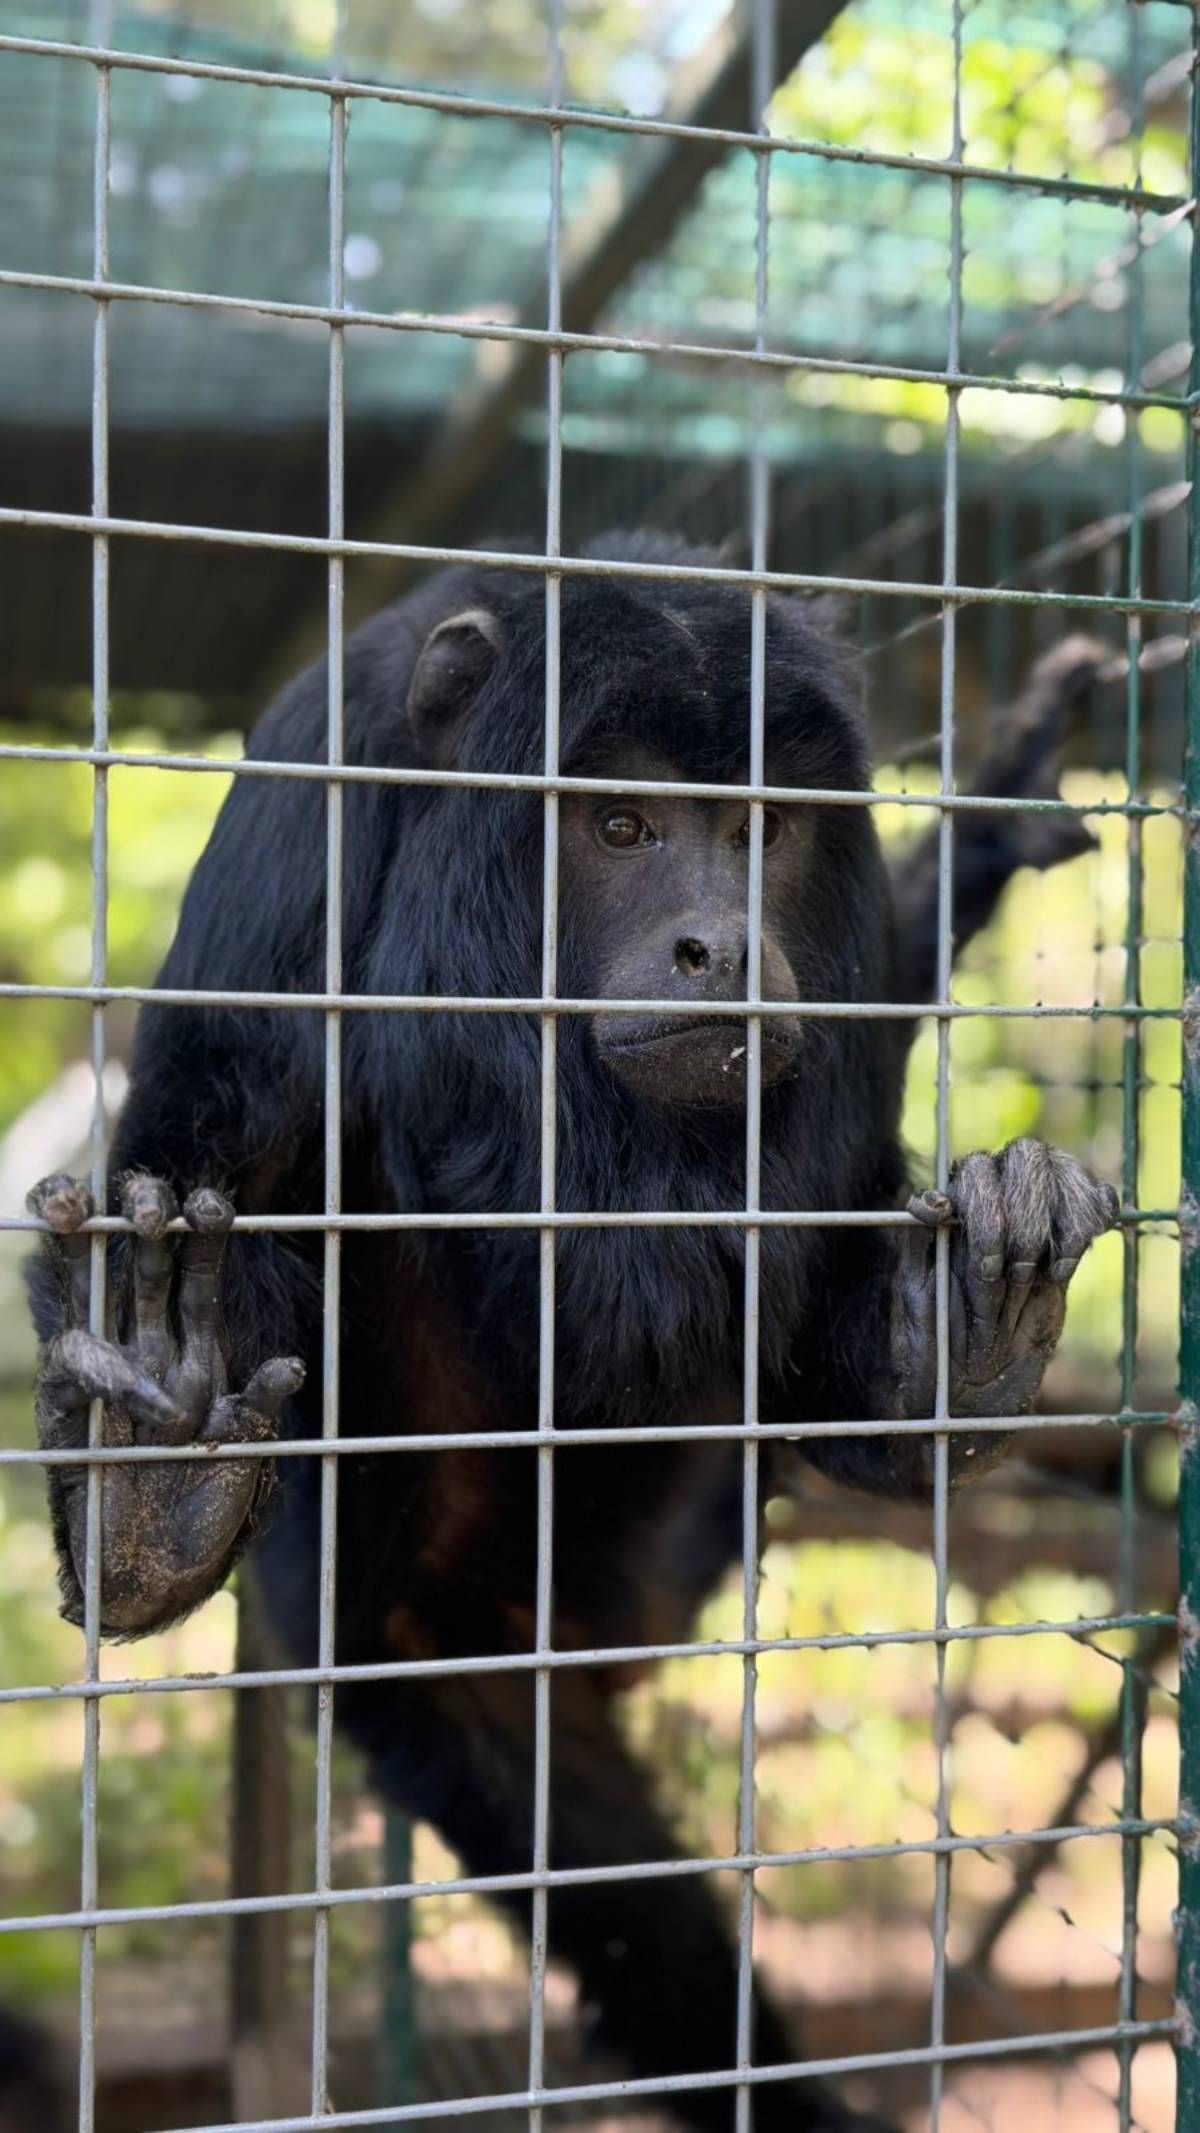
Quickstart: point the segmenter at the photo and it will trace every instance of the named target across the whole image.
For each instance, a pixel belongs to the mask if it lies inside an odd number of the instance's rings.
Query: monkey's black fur
[[[0,2133],[60,2133],[65,2133],[66,2119],[64,2094],[54,2051],[46,2036],[32,2025],[0,2008]]]
[[[556,1237],[555,1402],[554,1643],[583,1649],[679,1640],[740,1544],[740,1447],[620,1443],[630,1424],[738,1420],[742,1403],[743,1243],[739,1229],[567,1228]],[[540,995],[544,808],[536,793],[346,783],[342,990],[369,995]],[[339,1459],[336,1660],[340,1663],[533,1649],[538,1492],[533,1451],[468,1449]],[[346,1234],[342,1242],[341,1433],[529,1429],[538,1421],[539,1243],[535,1231]],[[540,1036],[531,1015],[366,1011],[342,1019],[343,1204],[348,1210],[491,1212],[539,1207]],[[113,1169],[227,1191],[241,1212],[319,1213],[324,1205],[325,1028],[322,1013],[163,1005],[144,1011]],[[607,773],[633,743],[693,781],[746,780],[751,600],[743,589],[596,575],[562,584],[562,770]],[[631,2069],[644,2077],[732,2065],[735,1966],[709,1880],[696,1875],[552,1890],[549,1933]],[[528,1671],[338,1687],[336,1709],[389,1798],[440,1828],[471,1874],[527,1873],[532,1835],[533,1691]],[[163,988],[325,991],[325,792],[321,781],[238,776],[190,885]],[[497,620],[504,644],[453,739],[456,769],[537,773],[543,768],[544,592],[539,576],[454,569],[376,618],[346,646],[346,762],[420,766],[405,705],[419,651],[445,617],[481,608]],[[896,1249],[889,1231],[784,1227],[762,1231],[759,1397],[765,1421],[895,1414],[887,1342]],[[770,1210],[891,1208],[905,1187],[896,1127],[910,1023],[835,1017],[806,1023],[793,1070],[762,1094],[762,1205]],[[584,1017],[559,1020],[556,1194],[559,1209],[735,1211],[745,1205],[745,1108],[644,1105],[602,1064]],[[906,962],[897,952],[891,888],[866,806],[815,807],[811,859],[784,925],[800,1001],[909,998],[925,909],[905,909]],[[610,1715],[617,1671],[564,1667],[552,1679],[551,1864],[590,1868],[671,1858],[675,1846]],[[766,781],[780,786],[867,790],[868,749],[845,660],[800,602],[767,600]],[[232,1385],[270,1354],[293,1348],[307,1364],[307,1386],[286,1409],[284,1435],[320,1433],[322,1243],[236,1233],[225,1257],[221,1301]],[[307,1458],[286,1465],[252,1557],[289,1657],[316,1657],[319,1466]],[[927,1442],[912,1436],[813,1440],[806,1449],[826,1470],[871,1489],[926,1487]],[[292,685],[253,735],[251,758],[324,762],[327,688],[323,666]],[[1013,865],[1004,818],[967,817],[961,934],[983,922]],[[867,2126],[815,2082],[764,2083],[755,2093],[759,2133]],[[564,877],[559,991],[586,994],[594,972],[591,908]],[[705,554],[648,535],[594,549],[662,563],[707,563]],[[723,2132],[733,2121],[727,2086],[675,2099],[692,2124]],[[63,1323],[61,1291],[48,1262],[34,1272],[35,1312],[47,1342]],[[771,2012],[760,2003],[753,2056],[762,2065],[796,2056]],[[60,1495],[57,1521],[68,1609],[79,1608]],[[572,1425],[612,1428],[613,1447],[570,1447]],[[784,1484],[764,1445],[762,1493]],[[114,1289],[124,1294],[127,1254],[113,1250]],[[523,1920],[529,1897],[502,1899]]]

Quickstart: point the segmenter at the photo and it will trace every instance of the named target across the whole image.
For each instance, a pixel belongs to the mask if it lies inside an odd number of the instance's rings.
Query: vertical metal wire
[[[936,2049],[945,2043],[946,1980],[951,1858],[944,1851],[935,1857],[932,1923],[931,2042]],[[937,997],[940,1005],[949,1005],[953,962],[953,812],[943,807],[939,819],[938,884]],[[957,581],[959,460],[959,388],[947,383],[944,481],[943,589],[951,589]],[[935,1572],[935,1626],[940,1633],[947,1627],[949,1464],[949,1438],[942,1426],[934,1437],[933,1537]],[[940,787],[942,798],[953,794],[957,607],[947,599],[942,608],[940,707]],[[947,375],[951,380],[961,369],[963,250],[962,180],[950,178],[948,347]],[[935,1236],[936,1421],[943,1426],[949,1415],[949,1231],[940,1227]],[[935,1649],[936,1826],[939,1838],[950,1835],[949,1788],[949,1716],[945,1681],[947,1644],[940,1640]],[[936,1180],[944,1191],[950,1176],[949,1113],[950,1025],[945,1015],[938,1021],[936,1091]],[[962,162],[962,0],[953,0],[952,160]],[[944,2082],[944,2065],[939,2058],[930,2065],[930,2133],[939,2133]]]
[[[325,985],[332,994],[342,992],[344,787],[332,779],[326,785],[326,904]],[[323,1292],[322,1437],[336,1440],[339,1427],[340,1309],[340,1232],[332,1225],[323,1232]],[[327,1218],[340,1212],[342,1197],[341,1087],[342,1017],[334,1008],[325,1014],[324,1129],[324,1208]],[[331,1886],[332,1766],[334,1687],[325,1681],[317,1692],[314,1854],[314,1890],[320,1895]],[[337,1459],[331,1456],[321,1461],[318,1653],[321,1667],[333,1665],[335,1645],[337,1485]],[[345,98],[331,92],[328,206],[329,303],[336,312],[344,305],[344,214],[347,114]],[[330,322],[328,412],[328,517],[330,538],[340,540],[344,533],[344,331],[340,324]],[[344,562],[331,555],[328,565],[328,624],[327,758],[331,768],[342,760],[344,713]],[[328,2112],[329,1909],[314,1912],[311,2101],[313,2115]],[[335,79],[343,73],[346,0],[338,0],[329,74]]]
[[[1180,1703],[1179,1881],[1177,1987],[1177,2133],[1193,2133],[1200,2120],[1200,839],[1200,640],[1194,603],[1200,602],[1200,243],[1193,219],[1190,280],[1191,360],[1189,377],[1188,474],[1188,592],[1193,605],[1185,673],[1184,990],[1183,1001],[1180,1388],[1179,1439]],[[1200,12],[1194,16],[1190,111],[1190,183],[1193,199],[1200,179]]]
[[[1135,1652],[1123,1659],[1121,1691],[1122,1815],[1133,1819],[1141,1813],[1142,1747],[1147,1708],[1146,1676]],[[1142,1070],[1141,1021],[1135,1012],[1124,1025],[1122,1051],[1122,1201],[1127,1208],[1138,1204]],[[1122,1837],[1122,1930],[1117,2014],[1122,2022],[1135,2022],[1138,2008],[1138,1914],[1142,1851],[1140,1838]],[[1121,1513],[1119,1605],[1132,1611],[1138,1586],[1136,1527],[1140,1466],[1137,1432],[1128,1426],[1122,1433],[1120,1489]],[[1141,950],[1143,919],[1143,827],[1140,817],[1127,816],[1127,898],[1125,940],[1125,1001],[1135,1008],[1141,1004]],[[1121,1406],[1128,1412],[1134,1407],[1139,1302],[1140,1236],[1131,1223],[1122,1232]],[[1134,599],[1142,595],[1143,543],[1140,415],[1133,407],[1126,409],[1126,474],[1129,538],[1127,591]],[[1141,797],[1141,614],[1127,615],[1126,778],[1128,800]],[[1133,209],[1126,315],[1126,383],[1132,392],[1140,386],[1143,356],[1143,235],[1141,214]],[[1134,188],[1141,190],[1144,113],[1141,10],[1129,9],[1128,100]],[[1118,2047],[1118,2133],[1131,2133],[1134,2042],[1124,2040]]]
[[[744,1655],[739,1765],[738,1848],[743,1859],[752,1859],[756,1844],[755,1810],[757,1657],[752,1649]],[[749,1428],[758,1423],[761,1228],[749,1222],[744,1233],[743,1420]],[[743,1444],[742,1505],[742,1634],[750,1644],[757,1638],[759,1464],[757,1440],[748,1437]],[[740,1875],[736,2020],[736,2062],[739,2074],[751,2067],[753,2044],[753,1959],[755,1872],[751,1864]],[[756,374],[751,385],[751,433],[748,472],[752,568],[765,570],[769,535],[770,471],[763,438],[761,378]],[[762,1016],[749,1012],[746,1023],[746,1210],[758,1212],[761,1194]],[[749,802],[747,910],[747,1001],[751,1006],[762,997],[763,805],[757,800]],[[749,720],[749,781],[756,785],[765,781],[766,594],[759,587],[751,593],[751,660]],[[775,68],[775,0],[753,0],[750,129],[765,134]],[[755,160],[755,350],[765,348],[768,296],[770,185],[770,156],[762,151]],[[751,2133],[754,2092],[745,2080],[736,2087],[735,2133]]]
[[[535,1633],[538,1652],[550,1650],[553,1630],[554,1447],[543,1443],[537,1452],[537,1543]],[[551,1671],[542,1665],[535,1672],[532,1861],[534,1872],[545,1872],[550,1858]],[[555,1231],[546,1226],[539,1232],[539,1321],[538,1430],[553,1430],[555,1415]],[[556,1207],[557,1090],[557,1018],[550,1013],[541,1017],[540,1168],[540,1212],[551,1215]],[[536,2092],[544,2086],[548,1897],[542,1884],[531,1895],[529,2087]],[[554,348],[547,355],[547,485],[545,551],[547,562],[561,555],[563,355]],[[545,579],[545,653],[544,772],[556,776],[559,765],[561,647],[561,576],[547,568]],[[542,997],[553,998],[557,990],[559,810],[557,793],[546,792],[543,799],[543,886]],[[547,321],[550,332],[561,330],[562,181],[563,131],[557,124],[550,129],[547,255]],[[549,0],[549,100],[555,110],[563,103],[563,0]],[[543,2117],[541,2106],[530,2106],[530,2133],[540,2133]]]
[[[95,1697],[84,1700],[81,1772],[80,1901],[85,1911],[99,1900],[98,1794],[100,1761],[100,1702]],[[97,752],[108,747],[110,677],[109,646],[110,549],[107,534],[92,535],[92,737]],[[91,440],[93,516],[103,520],[109,513],[109,310],[106,298],[94,298]],[[108,279],[111,140],[111,70],[97,66],[93,172],[93,279],[101,283]],[[107,980],[108,868],[108,785],[106,769],[97,764],[93,769],[91,982],[100,988]],[[100,1668],[102,1504],[103,1476],[99,1467],[90,1467],[86,1488],[84,1600],[85,1680],[97,1681]],[[78,2105],[78,2133],[94,2133],[96,2096],[96,1928],[84,1927],[80,1943],[80,2015]],[[99,1000],[91,1008],[90,1045],[93,1091],[90,1137],[90,1185],[96,1208],[106,1208],[105,1009]],[[106,1328],[106,1238],[96,1233],[91,1242],[89,1323],[92,1334],[103,1338]],[[90,31],[94,44],[108,46],[112,33],[112,0],[91,0]],[[89,1444],[103,1442],[103,1404],[95,1399],[89,1408]]]

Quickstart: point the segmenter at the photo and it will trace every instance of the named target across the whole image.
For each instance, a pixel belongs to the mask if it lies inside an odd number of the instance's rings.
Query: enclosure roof
[[[112,75],[111,276],[124,283],[322,305],[329,296],[327,221],[328,108],[321,96],[118,69]],[[509,320],[524,314],[544,279],[549,162],[545,128],[357,100],[350,105],[345,211],[346,302],[357,309]],[[940,369],[946,361],[949,186],[937,175],[788,155],[773,160],[769,340],[789,350]],[[1087,345],[1092,369],[1122,368],[1126,352],[1120,284],[1131,220],[1118,206],[978,183],[963,188],[966,269],[963,362],[970,369],[1052,373]],[[111,417],[118,429],[261,432],[324,418],[328,386],[327,333],[311,323],[147,305],[113,307]],[[1009,138],[985,114],[973,150],[1053,154],[1054,101],[1094,98],[1097,130],[1130,83],[1129,15],[1139,16],[1141,83],[1150,82],[1184,49],[1186,10],[1062,4],[1052,11],[983,0],[966,13],[967,78],[985,83],[989,51],[1008,91]],[[0,61],[0,266],[86,278],[92,269],[93,69],[76,63],[8,54]],[[754,158],[733,150],[710,176],[663,255],[629,280],[603,324],[645,338],[746,345],[754,331]],[[776,130],[920,145],[919,73],[887,83],[889,50],[945,52],[947,8],[930,0],[855,0],[777,102]],[[571,364],[568,420],[591,447],[704,450],[727,449],[742,415],[743,384],[714,390],[714,372],[608,356]],[[0,329],[6,417],[59,426],[86,422],[90,401],[92,310],[85,298],[7,290]],[[424,423],[496,354],[467,339],[364,331],[347,336],[347,412],[350,422]],[[209,61],[312,73],[311,54],[199,25],[187,11],[118,4],[113,43]],[[591,129],[567,129],[563,172],[567,243],[577,240],[596,204],[657,145]],[[1168,241],[1148,248],[1141,264],[1144,356],[1165,350],[1185,331],[1176,251]],[[682,0],[638,16],[660,78],[717,13],[711,0]],[[0,1],[0,29],[86,41],[88,10],[81,0]],[[856,116],[846,98],[867,67],[874,109]],[[922,93],[941,121],[943,84],[931,74]],[[496,94],[497,82],[458,77],[455,90]],[[497,93],[527,102],[530,84],[508,80]],[[1072,177],[1087,127],[1071,128]]]
[[[802,359],[766,374],[757,393],[737,356],[755,344],[757,154],[717,138],[703,157],[665,140],[569,122],[563,129],[564,317],[643,350],[574,352],[564,367],[565,539],[576,542],[600,523],[740,524],[751,434],[775,463],[777,554],[784,556],[797,500],[830,494],[829,516],[873,527],[883,492],[937,520],[947,399],[938,383],[812,373],[804,357],[944,373],[950,352],[951,218],[961,209],[961,369],[989,377],[1182,390],[1188,355],[1185,119],[1191,10],[1170,0],[975,0],[962,8],[962,163],[953,162],[952,7],[939,0],[782,0],[776,17],[782,80],[769,114],[775,136],[843,147],[852,160],[788,149],[770,156],[767,348]],[[328,305],[330,104],[323,94],[114,65],[111,79],[110,281],[217,300],[208,306],[124,298],[108,305],[110,503],[116,516],[318,536],[328,528],[329,327],[320,319],[264,314],[254,304]],[[546,124],[355,96],[347,101],[344,273],[347,308],[431,319],[450,331],[349,327],[345,342],[346,529],[353,537],[467,544],[543,521],[545,369],[540,352],[511,391],[512,345],[455,331],[466,322],[544,326],[551,148]],[[77,59],[0,51],[0,504],[86,514],[92,498],[94,67]],[[324,630],[324,566],[299,556],[130,541],[114,545],[111,596],[113,685],[252,699],[311,649],[304,629]],[[571,0],[563,97],[567,109],[679,115],[741,130],[750,107],[743,19],[721,0]],[[544,0],[354,0],[346,78],[542,106],[547,95]],[[961,500],[990,512],[1004,466],[1021,496],[1087,521],[1111,509],[1119,410],[987,392],[962,400]],[[90,563],[83,540],[4,535],[5,603],[0,604],[0,707],[26,716],[35,691],[90,675]],[[111,44],[119,51],[324,79],[330,55],[298,34],[335,11],[312,0],[114,0]],[[87,44],[90,0],[0,0],[0,34]],[[1148,487],[1178,478],[1183,425],[1143,429]],[[689,89],[724,40],[742,66],[709,101]],[[937,567],[891,544],[872,568],[908,577]],[[35,287],[20,277],[74,277],[84,289]],[[1124,189],[1141,178],[1152,204],[1136,214]],[[1004,183],[1006,165],[1039,182]]]

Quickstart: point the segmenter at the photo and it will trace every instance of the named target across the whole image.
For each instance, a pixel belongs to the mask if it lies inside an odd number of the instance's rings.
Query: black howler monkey
[[[561,769],[608,785],[560,798],[561,995],[660,1005],[559,1018],[556,1197],[559,1210],[731,1212],[745,1207],[745,1023],[677,1014],[673,1004],[743,1000],[747,983],[747,818],[741,799],[637,796],[624,781],[746,782],[751,654],[750,593],[739,585],[598,573],[562,582]],[[321,1012],[162,1004],[145,1009],[113,1156],[112,1197],[137,1232],[113,1247],[111,1342],[88,1334],[88,1195],[66,1178],[47,1180],[30,1198],[53,1232],[31,1279],[42,1350],[37,1406],[44,1445],[80,1446],[90,1397],[103,1399],[109,1440],[237,1443],[321,1430],[321,1238],[226,1231],[238,1213],[317,1214],[323,1206],[324,1030]],[[742,1415],[743,1239],[738,1227],[564,1227],[556,1237],[553,1645],[581,1651],[679,1641],[740,1544],[740,1446],[718,1439],[622,1444],[623,1426],[735,1422]],[[761,1231],[758,1409],[768,1423],[919,1419],[933,1409],[933,1231],[952,1222],[950,1408],[956,1418],[1028,1413],[1061,1329],[1070,1274],[1116,1204],[1069,1156],[1026,1139],[958,1163],[947,1195],[918,1194],[911,1228],[770,1226]],[[761,1206],[770,1210],[893,1210],[908,1191],[896,1129],[911,1021],[805,1016],[805,1002],[884,1003],[930,997],[935,929],[930,846],[891,884],[866,805],[787,803],[765,811],[761,991],[795,1010],[763,1020]],[[540,996],[543,809],[537,792],[429,784],[345,783],[344,991],[369,995]],[[336,1661],[523,1654],[533,1649],[538,1495],[532,1449],[463,1447],[339,1459]],[[342,1433],[528,1431],[538,1419],[539,1244],[534,1229],[347,1232],[340,1279]],[[349,1011],[342,1042],[343,1204],[349,1211],[491,1213],[539,1208],[540,1031],[528,1013]],[[536,574],[450,569],[358,631],[345,648],[346,762],[535,774],[543,765],[544,594]],[[312,1663],[317,1624],[318,1463],[228,1460],[104,1469],[101,1616],[107,1634],[134,1637],[176,1619],[217,1589],[247,1540],[288,1655]],[[732,2068],[736,1969],[720,1907],[700,1874],[551,1887],[549,1933],[632,2070],[645,2078]],[[533,1675],[517,1669],[338,1685],[335,1708],[386,1796],[438,1827],[473,1875],[521,1876],[532,1863]],[[322,781],[238,776],[190,884],[162,987],[321,993],[324,984],[325,798]],[[593,1869],[671,1859],[674,1844],[612,1714],[619,1670],[560,1665],[552,1674],[551,1867]],[[868,747],[843,655],[803,601],[766,599],[766,780],[776,788],[869,790]],[[1017,863],[1050,864],[1082,842],[1072,817],[1045,817],[1032,843],[1009,815],[965,813],[958,826],[958,940],[982,924]],[[1097,648],[1075,639],[1039,668],[988,772],[991,792],[1046,790],[1061,710],[1095,676]],[[928,1493],[934,1456],[929,1435],[844,1433],[789,1446],[838,1479],[887,1494]],[[252,757],[324,762],[327,677],[320,666],[290,686],[253,735]],[[874,2126],[814,2080],[756,2086],[758,2133]],[[60,1466],[50,1479],[66,1614],[81,1616],[85,1470]],[[676,2092],[671,2107],[698,2129],[732,2124],[730,2086]],[[715,559],[653,535],[592,548],[670,567]],[[953,1484],[999,1456],[1000,1435],[956,1430],[950,1440]],[[770,2006],[758,2000],[753,2058],[761,2066],[795,2057]],[[783,1443],[763,1442],[762,1494],[788,1486]],[[612,1445],[570,1445],[572,1426],[612,1430]],[[528,1890],[500,1898],[522,1918]]]

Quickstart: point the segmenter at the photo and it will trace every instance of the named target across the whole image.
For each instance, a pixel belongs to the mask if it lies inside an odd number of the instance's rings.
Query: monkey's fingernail
[[[26,1196],[26,1206],[30,1213],[46,1221],[57,1235],[68,1236],[92,1216],[94,1209],[92,1195],[85,1184],[65,1174],[58,1174],[39,1182]]]
[[[184,1419],[176,1403],[166,1392],[145,1374],[141,1373],[125,1394],[125,1401],[138,1418],[152,1425],[171,1427],[176,1426]]]
[[[1004,1268],[1003,1253],[995,1252],[983,1256],[980,1261],[980,1273],[983,1280],[992,1281],[1001,1278]]]
[[[228,1231],[234,1221],[234,1209],[230,1202],[212,1188],[198,1188],[185,1201],[183,1211],[185,1219],[193,1229],[209,1234],[223,1234]]]
[[[169,1186],[156,1179],[134,1174],[125,1180],[122,1189],[122,1209],[139,1234],[151,1240],[159,1239],[177,1211],[174,1194]]]
[[[1079,1261],[1077,1257],[1065,1256],[1054,1261],[1050,1268],[1050,1281],[1061,1284],[1068,1282],[1077,1268]]]
[[[946,1194],[935,1188],[928,1188],[911,1198],[908,1204],[908,1211],[917,1219],[931,1226],[940,1226],[952,1221],[954,1214],[953,1204]]]
[[[244,1405],[272,1420],[276,1418],[286,1399],[298,1391],[306,1376],[304,1363],[297,1357],[272,1358],[259,1367],[247,1385],[242,1396]]]
[[[1013,1263],[1010,1269],[1010,1282],[1019,1287],[1024,1287],[1032,1284],[1037,1268],[1037,1261],[1019,1261]]]

